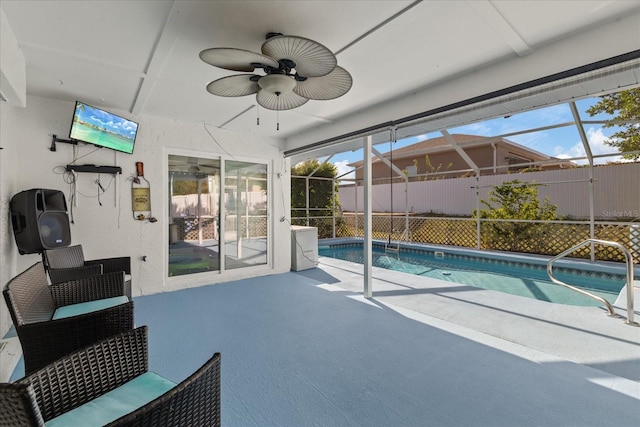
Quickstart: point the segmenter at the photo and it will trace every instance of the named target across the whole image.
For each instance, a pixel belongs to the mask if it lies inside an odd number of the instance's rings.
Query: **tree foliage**
[[[309,176],[312,172],[316,171],[313,176],[317,177],[334,178],[337,174],[337,169],[335,165],[329,162],[325,162],[321,164],[318,159],[314,159],[306,161],[297,164],[291,168],[291,176]]]
[[[496,219],[548,220],[557,219],[557,206],[549,203],[548,197],[541,203],[539,199],[537,187],[541,184],[532,184],[524,183],[518,180],[513,180],[494,187],[489,192],[489,201],[481,200],[481,203],[490,209],[480,211],[481,218]]]
[[[627,123],[608,123],[602,126],[606,128],[618,127],[621,129],[614,133],[607,139],[606,143],[611,146],[616,147],[621,152],[628,152],[640,150],[640,123],[636,123],[640,118],[640,88],[636,88],[605,95],[600,97],[600,101],[585,111],[592,117],[600,113],[606,113],[612,116],[614,120],[619,120]],[[628,154],[622,156],[631,160],[640,160],[640,154]]]
[[[441,163],[436,166],[432,165],[431,159],[429,155],[425,155],[425,164],[427,169],[427,173],[432,175],[437,174],[441,172],[444,166],[446,168],[443,170],[447,171],[453,166],[453,162],[449,162],[446,166]],[[441,179],[445,177],[445,175],[435,175],[437,176],[430,178],[436,180]]]
[[[419,180],[435,180],[442,179],[446,176],[443,174],[438,175],[444,167],[444,171],[448,171],[453,166],[453,162],[450,162],[447,164],[440,163],[436,166],[432,163],[429,155],[425,155],[425,170],[426,176]],[[413,166],[415,170],[416,175],[420,175],[420,167],[417,159],[413,159]],[[402,171],[406,174],[408,173],[406,169]],[[431,175],[431,177],[428,176]]]
[[[336,166],[328,162],[321,164],[317,159],[313,159],[297,164],[291,168],[291,200],[292,216],[297,217],[306,216],[305,207],[306,209],[307,195],[306,179],[297,177],[304,177],[308,176],[315,171],[312,177],[323,178],[335,178],[338,172]],[[309,208],[312,209],[310,216],[330,216],[335,208],[337,209],[339,205],[337,190],[337,183],[335,180],[313,179],[309,179]],[[335,200],[332,200],[332,188],[335,189]]]
[[[184,195],[197,194],[197,180],[191,180],[173,181],[173,196]],[[208,194],[209,192],[208,184],[206,180],[201,182],[201,194]]]
[[[538,184],[532,184],[524,183],[518,180],[513,180],[494,187],[489,192],[489,201],[480,200],[488,209],[480,209],[480,217],[488,219],[508,220],[512,219],[519,220],[550,220],[557,219],[557,206],[550,203],[547,197],[541,203],[538,196]],[[505,245],[512,251],[518,251],[524,247],[534,245],[544,231],[539,224],[524,222],[490,222],[485,225],[485,234],[491,241],[492,246],[497,247]],[[474,217],[477,217],[477,212],[474,212]]]

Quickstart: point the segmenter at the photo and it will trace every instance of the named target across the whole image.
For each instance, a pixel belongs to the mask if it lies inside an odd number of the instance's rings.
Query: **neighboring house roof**
[[[503,138],[487,137],[475,135],[461,134],[450,134],[451,138],[462,148],[467,148],[483,146],[493,143],[515,148],[519,150],[528,152],[533,161],[543,161],[556,159],[555,158]],[[441,136],[436,138],[420,141],[411,145],[393,150],[392,154],[394,159],[401,159],[409,157],[421,156],[431,153],[453,151],[454,149],[445,137]],[[359,167],[363,164],[362,160],[347,165],[353,167]],[[573,163],[557,159],[560,162],[570,165]],[[378,162],[381,160],[375,157],[372,162]],[[389,157],[389,152],[383,154],[384,157]]]

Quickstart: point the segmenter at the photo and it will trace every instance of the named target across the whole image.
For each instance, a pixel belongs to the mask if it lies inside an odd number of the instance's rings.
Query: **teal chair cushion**
[[[54,311],[53,320],[72,317],[97,311],[112,307],[129,302],[129,299],[125,296],[121,296],[117,297],[114,297],[76,304],[60,307]]]
[[[123,385],[81,406],[50,420],[44,424],[48,427],[79,427],[103,426],[141,407],[159,397],[174,387],[175,383],[153,372],[146,372]]]

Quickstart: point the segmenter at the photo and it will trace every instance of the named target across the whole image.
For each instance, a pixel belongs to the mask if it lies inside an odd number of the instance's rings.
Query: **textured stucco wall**
[[[73,217],[72,244],[82,244],[87,259],[127,255],[132,256],[133,295],[152,293],[286,271],[290,268],[289,248],[279,248],[289,242],[289,224],[278,219],[289,216],[289,162],[282,157],[278,140],[261,140],[252,134],[227,131],[210,125],[185,123],[163,118],[131,115],[122,111],[108,110],[139,122],[139,131],[134,154],[129,155],[85,145],[77,148],[78,164],[114,165],[122,167],[123,173],[115,177],[90,173],[78,173],[76,206],[70,199],[70,185],[64,180],[64,166],[72,161],[74,146],[58,143],[56,152],[49,151],[52,133],[66,139],[73,114],[74,103],[28,96],[26,109],[2,103],[2,126],[0,183],[1,235],[0,273],[3,283],[40,259],[39,254],[18,255],[11,227],[8,223],[8,202],[14,193],[32,188],[58,189],[64,192]],[[201,274],[170,278],[166,277],[168,232],[167,155],[175,152],[245,161],[268,163],[270,174],[269,192],[271,240],[269,265],[220,273]],[[155,223],[137,221],[132,218],[130,188],[137,160],[145,163],[145,176],[151,183],[152,214],[159,220]],[[98,177],[106,191],[98,201],[95,181]],[[280,241],[277,252],[273,244]]]

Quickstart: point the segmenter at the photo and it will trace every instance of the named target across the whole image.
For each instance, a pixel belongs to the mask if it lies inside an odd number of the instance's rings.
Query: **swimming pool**
[[[444,249],[414,248],[416,247],[401,248],[399,252],[385,252],[384,244],[373,243],[373,266],[488,289],[555,303],[584,306],[601,306],[602,303],[571,290],[552,283],[547,275],[545,262],[529,263],[526,256],[520,256],[510,260],[507,256],[493,257],[483,257],[481,252],[459,250],[451,253]],[[569,261],[554,263],[554,275],[560,280],[571,285],[580,287],[613,303],[616,299],[626,280],[624,273],[588,270],[572,267]],[[363,264],[362,243],[349,243],[327,244],[321,243],[319,247],[319,255]]]

